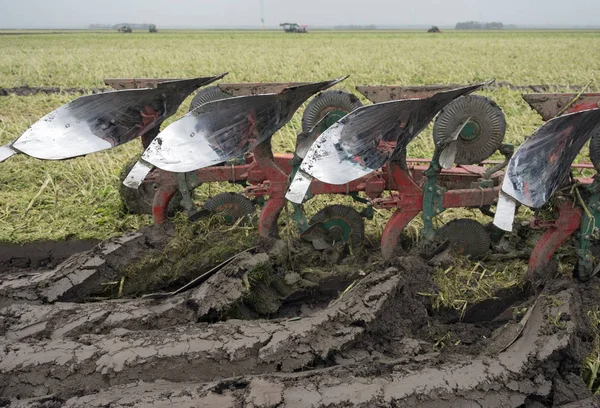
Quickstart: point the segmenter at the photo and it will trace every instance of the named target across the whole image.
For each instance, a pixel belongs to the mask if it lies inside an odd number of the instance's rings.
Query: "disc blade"
[[[142,159],[163,170],[174,172],[188,172],[218,164],[242,156],[255,146],[268,139],[291,119],[296,110],[313,94],[336,84],[339,80],[328,81],[286,88],[280,94],[269,94],[238,97],[213,101],[200,106],[166,128],[153,141],[143,154]]]
[[[223,76],[165,82],[154,89],[121,90],[80,97],[48,114],[34,124],[12,144],[13,148],[35,158],[49,160],[58,160],[76,157],[108,149],[128,142],[158,125],[167,118],[175,113],[183,100],[198,87],[216,80]]]
[[[508,165],[502,186],[503,191],[523,204],[535,208],[543,206],[569,175],[571,165],[581,149],[592,136],[600,131],[600,108],[566,115],[552,119],[536,130],[534,134],[524,141],[514,153]]]

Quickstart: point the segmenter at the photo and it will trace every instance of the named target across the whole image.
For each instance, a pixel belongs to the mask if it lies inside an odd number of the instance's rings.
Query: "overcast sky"
[[[283,21],[297,22],[314,26],[359,24],[400,25],[453,25],[458,21],[500,21],[505,24],[562,26],[567,25],[600,25],[600,0],[370,0],[263,0],[266,26],[272,27]],[[92,23],[113,24],[124,22],[133,23],[154,23],[161,27],[203,27],[260,26],[260,0],[32,0],[0,0],[0,28],[83,28]]]

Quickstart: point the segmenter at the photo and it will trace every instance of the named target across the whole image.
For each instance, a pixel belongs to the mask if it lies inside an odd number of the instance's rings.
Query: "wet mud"
[[[42,268],[49,269],[54,267],[69,257],[77,253],[89,250],[100,242],[97,240],[66,240],[64,241],[46,241],[21,244],[0,244],[0,273],[22,270],[33,270]]]
[[[406,255],[386,263],[342,251],[308,256],[306,245],[275,240],[238,256],[198,286],[169,297],[150,299],[133,297],[91,302],[90,294],[104,281],[117,279],[124,268],[153,252],[162,252],[173,231],[148,229],[104,242],[93,248],[75,255],[52,270],[0,274],[0,407],[220,407],[478,407],[600,407],[581,376],[582,361],[591,352],[596,328],[591,326],[588,310],[600,304],[600,278],[582,285],[564,277],[550,282],[537,294],[524,289],[499,291],[492,299],[468,306],[462,319],[453,311],[433,309],[427,294],[435,291],[432,266],[418,256]],[[527,309],[529,318],[520,326],[524,315],[514,316],[514,309]],[[301,267],[289,260],[292,252],[307,263]]]

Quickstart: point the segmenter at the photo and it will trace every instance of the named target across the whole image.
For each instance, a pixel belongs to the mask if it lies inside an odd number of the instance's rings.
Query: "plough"
[[[303,133],[298,136],[296,154],[273,154],[268,143],[258,145],[250,155],[222,166],[210,166],[186,173],[173,173],[154,168],[143,181],[142,186],[152,184],[154,190],[153,211],[155,223],[163,223],[167,218],[169,208],[178,193],[182,193],[184,206],[194,218],[209,211],[223,212],[232,221],[254,211],[250,198],[262,203],[265,197],[269,197],[259,219],[259,234],[264,237],[276,235],[278,217],[285,203],[284,196],[291,175],[302,160],[302,150],[332,124],[353,109],[361,106],[356,97],[342,91],[327,91],[315,98],[306,109],[303,118]],[[477,139],[485,126],[486,138],[493,138],[492,147],[487,146],[473,159],[460,157],[466,149],[459,149],[458,161],[465,164],[449,169],[429,170],[431,159],[408,159],[405,163],[397,162],[385,166],[373,175],[342,185],[314,182],[310,189],[310,195],[335,194],[349,194],[359,201],[366,202],[358,193],[362,193],[372,200],[362,214],[370,217],[373,209],[405,208],[404,215],[419,213],[423,195],[433,203],[428,190],[423,192],[420,186],[428,179],[439,179],[438,197],[443,188],[451,190],[442,204],[445,208],[493,205],[501,180],[498,172],[484,167],[471,165],[485,159],[500,147],[504,132],[504,118],[499,108],[484,97],[472,97],[469,107],[478,110],[479,119],[470,120],[463,130],[461,140],[466,138]],[[364,228],[360,213],[349,207],[337,205],[323,209],[308,222],[300,206],[294,205],[294,217],[304,237],[315,242],[315,224],[324,225],[329,234],[337,230],[337,239],[348,240],[355,244],[362,241]],[[433,96],[441,90],[454,89],[449,87],[356,87],[360,92],[375,101],[404,99],[408,96],[421,99]],[[205,202],[202,211],[195,211],[190,191],[202,184],[217,181],[248,184],[243,194],[223,193]],[[194,98],[191,109],[197,106],[196,101],[207,102],[232,96],[256,95],[256,84],[221,84],[202,91]],[[391,256],[401,234],[390,233],[397,224],[390,224],[385,235],[384,255]],[[434,209],[433,204],[427,208],[426,236],[433,236],[432,217],[441,211],[440,206]],[[398,200],[398,194],[389,198],[382,198],[383,193],[391,190],[402,191],[403,196],[412,198],[412,208]],[[464,220],[453,223],[446,228],[448,235],[460,236],[451,232],[465,224],[469,230],[477,228],[473,222]],[[488,252],[484,245],[472,245],[466,250],[473,255]],[[442,118],[457,120],[455,111],[449,111]],[[283,84],[262,84],[274,91]],[[441,118],[435,135],[442,134]],[[505,146],[505,154],[511,154],[510,146]],[[491,125],[485,121],[495,120],[499,121]],[[484,235],[478,227],[476,235]],[[410,177],[404,170],[411,172]]]
[[[533,277],[545,269],[557,248],[578,231],[578,279],[588,279],[596,273],[590,246],[600,226],[600,188],[597,178],[568,178],[571,168],[600,168],[600,125],[599,94],[525,94],[524,99],[548,121],[517,149],[503,142],[506,124],[502,111],[492,100],[472,93],[486,86],[486,82],[460,88],[443,86],[422,87],[360,86],[356,89],[374,104],[365,106],[352,93],[328,89],[345,78],[322,82],[221,84],[200,90],[193,98],[189,113],[160,132],[159,126],[194,89],[219,79],[224,75],[192,80],[149,79],[108,79],[106,83],[121,91],[83,97],[45,116],[14,142],[0,149],[0,161],[19,152],[43,159],[67,159],[123,144],[140,135],[145,152],[123,180],[135,193],[130,199],[145,202],[157,224],[165,222],[175,201],[180,201],[193,220],[208,213],[220,212],[233,221],[254,212],[255,202],[262,206],[257,227],[262,238],[277,236],[278,218],[288,199],[292,203],[294,219],[303,237],[321,249],[341,241],[356,245],[364,239],[363,217],[371,217],[374,209],[394,211],[383,231],[381,246],[384,258],[391,258],[400,247],[400,236],[410,221],[420,214],[423,225],[421,234],[427,241],[439,236],[472,258],[484,256],[505,231],[511,229],[517,203],[539,209],[551,200],[559,215],[550,223],[535,216],[530,227],[548,229],[535,246],[529,262],[529,275]],[[288,122],[303,102],[317,93],[305,110],[294,154],[273,154],[270,140],[274,133]],[[349,206],[329,205],[308,221],[301,205],[312,197],[325,194],[348,195],[365,206],[361,213]],[[435,149],[432,159],[406,159],[406,146],[436,117],[433,130]],[[244,194],[223,193],[209,199],[200,210],[194,205],[193,190],[203,183],[226,182],[245,185]],[[456,219],[436,230],[433,219],[448,208],[475,208],[495,220],[487,227],[472,219]],[[581,148],[589,139],[592,164],[571,165]],[[487,160],[498,151],[505,160]],[[51,135],[54,145],[50,146],[43,131]]]
[[[594,263],[591,247],[600,226],[600,187],[598,175],[600,168],[600,107],[600,93],[583,94],[531,94],[522,96],[548,123],[539,129],[517,149],[507,169],[494,222],[501,229],[511,231],[517,202],[530,207],[538,209],[551,203],[555,214],[555,219],[548,221],[536,214],[529,223],[532,228],[546,230],[533,249],[529,261],[527,275],[531,281],[547,278],[546,272],[556,250],[573,235],[576,239],[578,262],[573,275],[580,280],[587,281],[599,271],[600,263]],[[571,165],[587,141],[590,141],[589,155],[593,165]],[[571,167],[595,169],[597,173],[591,178],[574,178],[571,173]]]

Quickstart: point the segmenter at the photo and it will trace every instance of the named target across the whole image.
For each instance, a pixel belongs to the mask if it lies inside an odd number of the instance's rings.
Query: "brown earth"
[[[525,291],[505,290],[489,300],[469,306],[463,319],[450,310],[434,310],[426,293],[435,292],[432,267],[419,257],[406,255],[386,264],[343,252],[308,255],[308,245],[275,241],[240,255],[196,287],[170,297],[155,299],[132,298],[89,302],[92,293],[102,281],[117,279],[123,268],[153,252],[161,252],[173,231],[150,228],[102,243],[90,250],[75,255],[53,269],[0,274],[0,406],[33,407],[327,407],[417,406],[432,407],[600,407],[581,377],[582,362],[593,348],[594,329],[586,312],[600,303],[600,278],[582,284],[563,278],[548,283],[537,297]],[[521,333],[512,312],[514,307],[527,307],[531,313]],[[300,268],[288,259],[295,254],[307,263]]]

